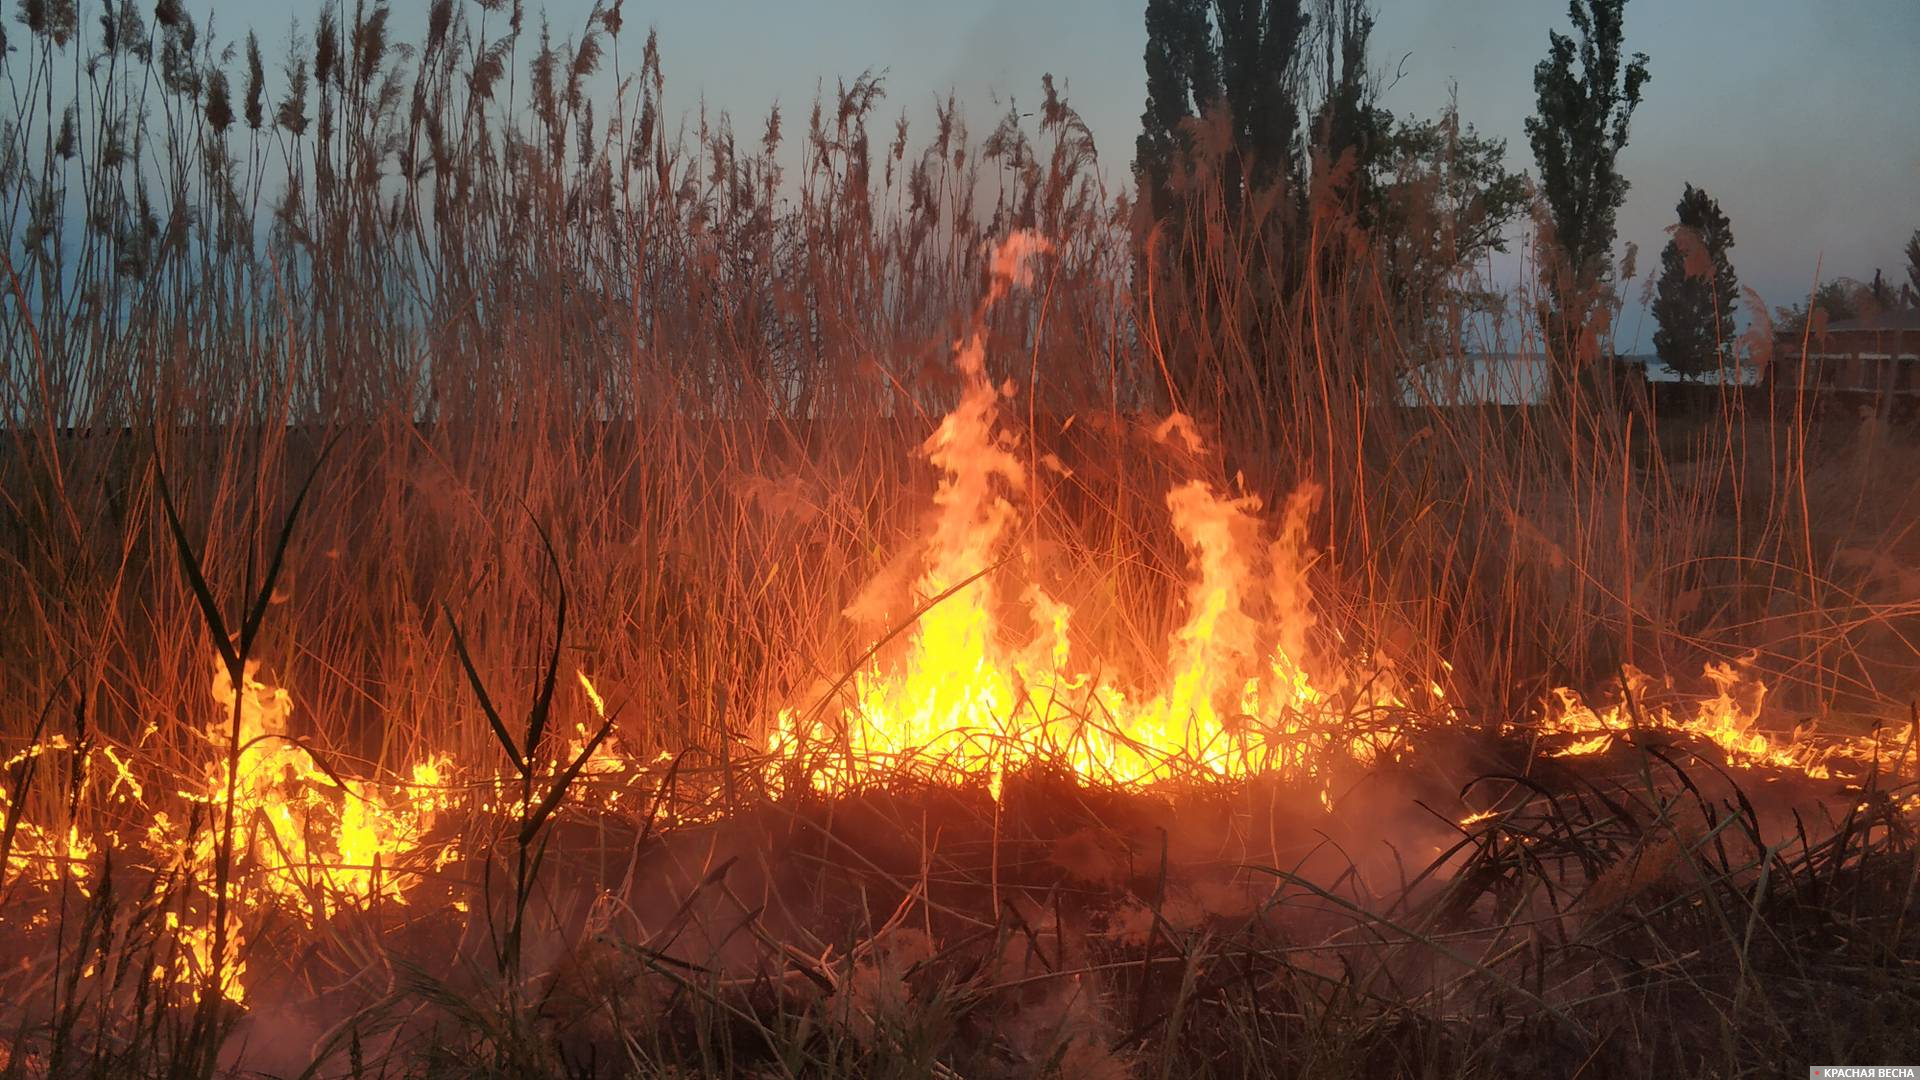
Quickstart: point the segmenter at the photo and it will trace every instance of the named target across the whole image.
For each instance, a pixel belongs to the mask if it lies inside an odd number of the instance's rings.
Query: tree
[[[1148,0],[1145,17],[1148,40],[1145,51],[1148,94],[1136,148],[1135,172],[1141,203],[1155,222],[1165,220],[1179,208],[1172,177],[1192,148],[1189,122],[1215,107],[1226,107],[1231,137],[1221,175],[1229,210],[1238,210],[1249,189],[1298,180],[1300,107],[1298,94],[1300,46],[1309,21],[1298,0]]]
[[[1831,322],[1859,318],[1869,287],[1854,279],[1841,277],[1824,282],[1817,286],[1808,303],[1777,308],[1773,319],[1776,335],[1798,339],[1808,331],[1810,321],[1815,321],[1817,331]],[[1817,311],[1819,319],[1812,319]]]
[[[1920,307],[1920,229],[1916,229],[1908,240],[1904,250],[1907,260],[1907,273],[1908,283],[1906,287],[1907,298],[1909,306]]]
[[[1883,272],[1880,268],[1876,268],[1874,276],[1867,289],[1870,312],[1876,314],[1896,308],[1902,299],[1885,279]]]
[[[1371,0],[1148,0],[1145,14],[1147,95],[1134,165],[1140,217],[1135,281],[1168,339],[1162,358],[1173,389],[1189,408],[1232,399],[1255,382],[1270,388],[1287,377],[1284,336],[1310,281],[1330,284],[1361,266],[1369,246],[1351,242],[1382,219],[1379,161],[1393,147],[1392,115],[1377,105],[1377,85],[1366,64],[1374,17]]]
[[[1526,206],[1526,177],[1505,169],[1506,140],[1481,136],[1471,124],[1463,124],[1452,101],[1436,120],[1406,119],[1397,125],[1374,162],[1372,186],[1377,193],[1373,240],[1394,302],[1406,323],[1430,333],[1449,335],[1459,316],[1498,307],[1499,294],[1482,289],[1468,289],[1461,278],[1490,253],[1506,252],[1506,230]]]
[[[1192,148],[1186,122],[1221,95],[1218,64],[1205,7],[1201,0],[1149,0],[1145,15],[1148,39],[1144,55],[1147,83],[1147,95],[1141,133],[1137,138],[1134,168],[1139,202],[1151,221],[1165,220],[1176,207],[1171,178],[1180,158]]]
[[[1703,189],[1687,184],[1677,208],[1678,221],[1661,255],[1662,270],[1651,311],[1658,325],[1654,335],[1654,346],[1662,364],[1688,378],[1726,369],[1733,364],[1733,316],[1740,287],[1727,253],[1735,243],[1728,219],[1717,202]]]
[[[1534,77],[1538,111],[1525,122],[1553,229],[1552,258],[1545,270],[1549,310],[1548,327],[1552,342],[1565,349],[1586,329],[1588,315],[1609,284],[1617,213],[1630,184],[1616,169],[1617,156],[1627,143],[1629,122],[1649,77],[1646,54],[1636,52],[1623,66],[1622,49],[1624,0],[1569,0],[1569,14],[1579,40],[1551,30],[1549,55],[1536,66]]]
[[[1300,143],[1303,42],[1308,22],[1302,0],[1147,0],[1145,61],[1148,93],[1134,164],[1140,215],[1135,283],[1168,335],[1165,363],[1170,391],[1183,408],[1207,411],[1278,377],[1281,351],[1274,343],[1274,317],[1302,280],[1296,228],[1302,196]],[[1227,286],[1262,299],[1250,305],[1218,302]],[[1234,341],[1239,361],[1223,365],[1214,342]]]
[[[1377,165],[1391,150],[1395,122],[1391,112],[1377,106],[1378,87],[1366,66],[1375,15],[1367,0],[1321,0],[1322,31],[1319,36],[1324,58],[1322,96],[1310,133],[1321,196],[1342,203],[1362,226],[1370,228],[1378,222],[1383,196],[1377,181]]]

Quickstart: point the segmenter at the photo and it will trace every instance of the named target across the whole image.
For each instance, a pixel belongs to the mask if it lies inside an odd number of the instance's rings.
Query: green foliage
[[[1727,252],[1735,244],[1728,218],[1705,189],[1688,184],[1677,207],[1678,223],[1670,229],[1671,237],[1661,254],[1662,268],[1652,312],[1658,324],[1653,339],[1661,362],[1689,379],[1733,364],[1733,318],[1739,286]]]
[[[1307,17],[1301,0],[1151,0],[1146,12],[1148,94],[1134,165],[1140,212],[1136,287],[1190,308],[1207,292],[1198,260],[1200,237],[1220,230],[1235,237],[1232,276],[1261,308],[1274,309],[1295,293],[1304,261],[1297,223],[1303,203],[1300,88],[1305,78]],[[1167,357],[1168,395],[1183,408],[1212,414],[1220,400],[1274,379],[1278,374],[1264,324],[1244,307],[1237,313],[1209,309],[1192,338]],[[1251,341],[1256,363],[1230,375],[1211,365],[1209,343],[1222,336]]]
[[[1299,90],[1295,77],[1309,20],[1299,0],[1221,0],[1214,5],[1222,91],[1231,108],[1233,143],[1229,153],[1230,171],[1245,176],[1244,192],[1283,182],[1296,175],[1299,131]]]
[[[1190,147],[1190,136],[1183,126],[1196,112],[1195,102],[1208,103],[1219,96],[1218,71],[1204,5],[1193,0],[1150,0],[1145,16],[1148,39],[1145,54],[1147,96],[1141,132],[1136,141],[1135,175],[1141,202],[1156,221],[1172,210],[1170,175],[1177,155]]]
[[[1134,165],[1141,203],[1152,223],[1163,223],[1184,205],[1177,180],[1195,151],[1195,122],[1217,111],[1224,135],[1218,169],[1226,211],[1237,214],[1253,194],[1284,186],[1298,197],[1308,176],[1310,158],[1318,175],[1338,179],[1337,192],[1363,215],[1371,206],[1371,166],[1392,138],[1392,116],[1374,104],[1376,90],[1366,65],[1375,15],[1366,0],[1324,0],[1319,33],[1309,35],[1313,22],[1301,0],[1151,0],[1147,7],[1145,64],[1148,90]],[[1309,108],[1307,87],[1318,77],[1319,100]]]
[[[1300,0],[1228,0],[1214,5],[1201,0],[1150,0],[1145,15],[1148,40],[1145,52],[1148,92],[1134,167],[1142,202],[1156,222],[1167,218],[1181,204],[1172,180],[1192,147],[1191,122],[1215,108],[1225,108],[1231,135],[1223,166],[1228,204],[1237,207],[1251,190],[1298,179],[1302,45],[1309,21]]]
[[[1345,199],[1362,225],[1370,227],[1380,221],[1381,193],[1376,181],[1377,164],[1390,152],[1396,132],[1392,113],[1376,105],[1377,89],[1367,70],[1368,49],[1376,18],[1365,0],[1340,0],[1326,4],[1327,27],[1321,36],[1325,67],[1325,93],[1311,130],[1317,170],[1330,181],[1328,194]]]
[[[1774,322],[1776,333],[1786,337],[1800,337],[1810,329],[1816,333],[1832,322],[1860,318],[1876,310],[1870,285],[1850,277],[1843,276],[1825,281],[1818,285],[1807,302],[1775,309]],[[1818,319],[1812,318],[1817,311]]]
[[[1646,54],[1636,53],[1623,64],[1622,47],[1624,0],[1569,0],[1569,15],[1579,39],[1551,31],[1549,55],[1534,68],[1537,111],[1525,124],[1539,173],[1541,191],[1550,212],[1559,265],[1548,269],[1546,286],[1561,327],[1582,326],[1589,306],[1608,278],[1618,210],[1630,186],[1616,168],[1616,157],[1627,141],[1629,122],[1649,77]]]
[[[1488,310],[1499,303],[1498,295],[1466,287],[1461,278],[1489,254],[1507,251],[1505,230],[1524,210],[1527,198],[1525,175],[1505,169],[1506,140],[1479,135],[1471,124],[1463,124],[1452,102],[1436,119],[1408,118],[1395,127],[1385,148],[1375,156],[1372,179],[1375,206],[1373,239],[1397,307],[1414,322],[1438,322],[1428,330],[1441,333],[1457,314]]]
[[[1873,312],[1882,312],[1899,306],[1902,298],[1886,280],[1882,269],[1876,268],[1874,276],[1867,288],[1867,295]]]
[[[1156,303],[1201,309],[1165,317],[1184,326],[1166,359],[1173,397],[1185,408],[1209,414],[1211,399],[1287,379],[1289,359],[1270,345],[1278,324],[1299,317],[1299,306],[1349,288],[1390,297],[1401,329],[1423,340],[1457,329],[1462,314],[1498,308],[1501,298],[1464,280],[1484,254],[1505,249],[1504,232],[1525,206],[1525,178],[1504,168],[1505,141],[1481,137],[1450,106],[1439,118],[1400,122],[1377,104],[1378,88],[1367,62],[1376,16],[1367,0],[1319,0],[1308,16],[1302,3],[1213,5],[1197,0],[1155,0],[1146,8],[1148,96],[1136,149],[1141,264],[1135,281]],[[1235,372],[1206,371],[1215,338],[1250,342],[1257,363]],[[1202,262],[1202,251],[1215,258],[1217,239],[1228,240],[1233,256],[1225,266]],[[1355,368],[1341,376],[1364,387],[1366,373]]]
[[[1377,90],[1366,64],[1375,17],[1368,0],[1319,0],[1310,16],[1304,0],[1153,0],[1146,9],[1148,94],[1134,164],[1138,195],[1136,287],[1155,301],[1189,308],[1167,318],[1190,323],[1191,333],[1165,357],[1170,396],[1184,408],[1211,415],[1219,401],[1288,378],[1290,359],[1275,343],[1276,332],[1311,284],[1322,294],[1372,268],[1365,233],[1384,218],[1376,163],[1392,144],[1393,118],[1375,104]],[[1223,339],[1247,342],[1256,362],[1232,373],[1211,369],[1215,343]],[[1223,237],[1230,244],[1230,263],[1202,266],[1202,250]],[[1343,376],[1364,383],[1361,371],[1348,371]]]

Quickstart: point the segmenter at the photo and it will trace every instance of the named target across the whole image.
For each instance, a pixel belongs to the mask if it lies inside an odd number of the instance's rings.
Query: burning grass
[[[863,78],[814,110],[797,172],[784,175],[778,114],[757,147],[737,145],[726,121],[668,134],[658,49],[622,70],[617,17],[535,57],[528,109],[496,100],[512,39],[441,4],[423,47],[402,58],[368,21],[248,133],[207,117],[198,88],[221,61],[170,5],[155,48],[106,47],[77,125],[111,155],[57,153],[68,113],[11,126],[0,179],[33,226],[9,249],[0,558],[1,1076],[806,1074],[1172,1076],[1317,1073],[1743,1075],[1808,1060],[1912,1059],[1917,945],[1912,597],[1903,591],[1916,495],[1883,479],[1915,452],[1898,430],[1819,428],[1813,404],[1729,396],[1715,416],[1660,417],[1600,379],[1529,410],[1405,406],[1379,389],[1457,354],[1467,325],[1446,294],[1391,302],[1341,205],[1309,199],[1320,279],[1307,297],[1253,296],[1262,246],[1234,238],[1303,224],[1213,217],[1135,248],[1129,207],[1102,188],[1087,131],[1049,82],[1037,131],[1016,110],[978,147],[949,105],[923,148],[867,140],[879,83]],[[1200,420],[1174,407],[1176,365],[1218,375]],[[580,104],[602,58],[615,69],[612,121]],[[66,40],[16,62],[51,81]],[[143,108],[133,74],[158,75],[166,111]]]
[[[21,1008],[8,1068],[52,1075],[198,1058],[202,1068],[386,1068],[526,1074],[587,1069],[800,1072],[1206,1074],[1261,1061],[1334,1072],[1712,1071],[1804,1052],[1785,1017],[1850,976],[1887,986],[1825,1035],[1835,1059],[1906,1047],[1917,876],[1911,816],[1920,806],[1920,748],[1909,725],[1854,735],[1763,728],[1764,685],[1728,664],[1707,667],[1713,695],[1676,699],[1630,668],[1608,704],[1559,687],[1528,722],[1477,724],[1433,677],[1417,695],[1386,653],[1352,655],[1354,635],[1320,621],[1305,540],[1318,492],[1296,493],[1272,539],[1261,536],[1260,501],[1187,479],[1165,501],[1190,574],[1158,688],[1143,692],[1085,666],[1071,608],[1040,585],[1019,505],[1027,481],[976,331],[958,346],[961,399],[923,448],[940,475],[910,588],[883,572],[853,606],[878,605],[896,628],[726,756],[631,752],[592,677],[562,678],[570,601],[562,584],[524,719],[494,695],[451,611],[448,631],[475,708],[510,771],[440,753],[355,780],[295,729],[291,690],[263,680],[252,649],[306,490],[301,489],[240,630],[231,635],[163,476],[157,492],[216,651],[201,774],[167,776],[135,748],[45,733],[11,759],[4,849],[25,988],[48,985],[47,1006]],[[17,811],[43,770],[66,771],[67,830]],[[1002,249],[978,324],[1040,246],[1022,233]],[[1203,456],[1193,424],[1178,413],[1152,435]]]
[[[1008,772],[1000,790],[903,780],[842,795],[749,793],[733,811],[715,813],[716,771],[691,768],[582,781],[541,845],[545,867],[524,899],[507,895],[497,852],[461,858],[409,886],[405,903],[340,906],[321,923],[253,908],[243,949],[250,994],[228,1037],[261,1069],[297,1069],[318,1052],[340,1069],[523,1075],[573,1070],[1020,1075],[1084,1068],[1102,1075],[1202,1075],[1245,1067],[1486,1073],[1667,1070],[1738,1073],[1746,1061],[1810,1054],[1896,1054],[1910,1047],[1913,861],[1912,782],[1845,793],[1805,775],[1721,768],[1710,743],[1646,739],[1603,755],[1543,760],[1527,738],[1469,733],[1439,718],[1420,761],[1346,769],[1333,807],[1284,779],[1191,779],[1141,791],[1086,784],[1059,764]],[[69,901],[68,958],[87,967],[40,1019],[50,1033],[107,1021],[81,1066],[113,1072],[179,1048],[140,986],[151,955],[178,942],[177,926],[151,914],[183,888],[110,863]],[[513,843],[471,788],[437,830]],[[513,978],[493,963],[514,904],[525,905]],[[189,999],[197,981],[157,966],[153,995],[173,985]],[[62,932],[45,926],[19,938],[41,956]],[[60,1064],[22,1028],[33,1071]]]

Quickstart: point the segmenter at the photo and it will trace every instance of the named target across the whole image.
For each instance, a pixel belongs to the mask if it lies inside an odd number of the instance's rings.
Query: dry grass
[[[1913,1058],[1915,849],[1897,788],[1848,795],[1834,822],[1791,829],[1760,806],[1642,750],[1615,780],[1470,753],[1378,779],[1332,819],[1267,786],[1130,796],[1017,777],[1000,807],[972,789],[880,791],[838,803],[769,794],[755,756],[766,719],[861,656],[841,610],[908,545],[933,483],[914,451],[956,391],[946,359],[984,284],[989,241],[1022,228],[1051,238],[1040,285],[992,314],[988,362],[1013,381],[1049,591],[1079,599],[1089,642],[1145,678],[1175,622],[1184,556],[1159,508],[1171,478],[1233,478],[1274,505],[1307,480],[1328,493],[1312,542],[1323,626],[1352,652],[1446,684],[1488,741],[1547,688],[1755,653],[1788,720],[1905,719],[1913,687],[1912,436],[1882,424],[1816,425],[1814,403],[1731,394],[1701,416],[1656,416],[1601,377],[1533,408],[1401,408],[1387,391],[1410,365],[1454,355],[1467,333],[1434,296],[1389,303],[1367,241],[1332,198],[1310,201],[1306,249],[1323,272],[1298,296],[1259,295],[1270,222],[1200,201],[1196,228],[1160,232],[1153,267],[1136,278],[1133,210],[1101,181],[1089,134],[1049,83],[1037,117],[1010,115],[977,140],[950,102],[929,131],[886,123],[880,83],[864,77],[817,102],[796,138],[777,112],[740,140],[726,117],[671,114],[655,46],[602,14],[564,46],[483,11],[435,3],[427,38],[404,52],[360,9],[265,73],[162,3],[160,20],[27,35],[3,61],[14,109],[0,124],[4,383],[0,383],[0,716],[9,852],[23,824],[99,839],[90,855],[29,874],[0,857],[0,918],[27,948],[0,978],[0,1073],[205,1076],[263,1056],[325,1075],[575,1075],[614,1072],[1151,1075],[1302,1073],[1746,1075],[1786,1061]],[[288,997],[241,1017],[174,973],[166,915],[228,890],[112,849],[140,816],[99,756],[111,749],[158,798],[211,760],[207,659],[225,645],[220,619],[298,700],[298,737],[341,776],[386,779],[431,749],[499,771],[523,807],[565,807],[523,831],[475,808],[499,787],[479,779],[440,828],[469,854],[419,885],[428,919],[374,905],[312,933],[287,921],[250,936],[250,968],[285,973]],[[648,810],[607,799],[613,782],[535,762],[550,716],[589,716],[571,667],[609,691],[623,750]],[[1378,825],[1384,810],[1424,818],[1403,866],[1361,865],[1308,836]],[[1459,789],[1482,772],[1529,776],[1496,820],[1459,832]],[[1174,454],[1146,434],[1171,404],[1198,414],[1221,455]]]

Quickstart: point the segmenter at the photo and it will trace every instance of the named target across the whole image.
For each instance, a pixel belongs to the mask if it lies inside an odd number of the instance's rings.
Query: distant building
[[[1920,309],[1892,309],[1869,317],[1834,321],[1818,331],[1806,335],[1782,334],[1775,342],[1773,373],[1780,387],[1793,388],[1805,383],[1806,388],[1848,398],[1920,396]]]

